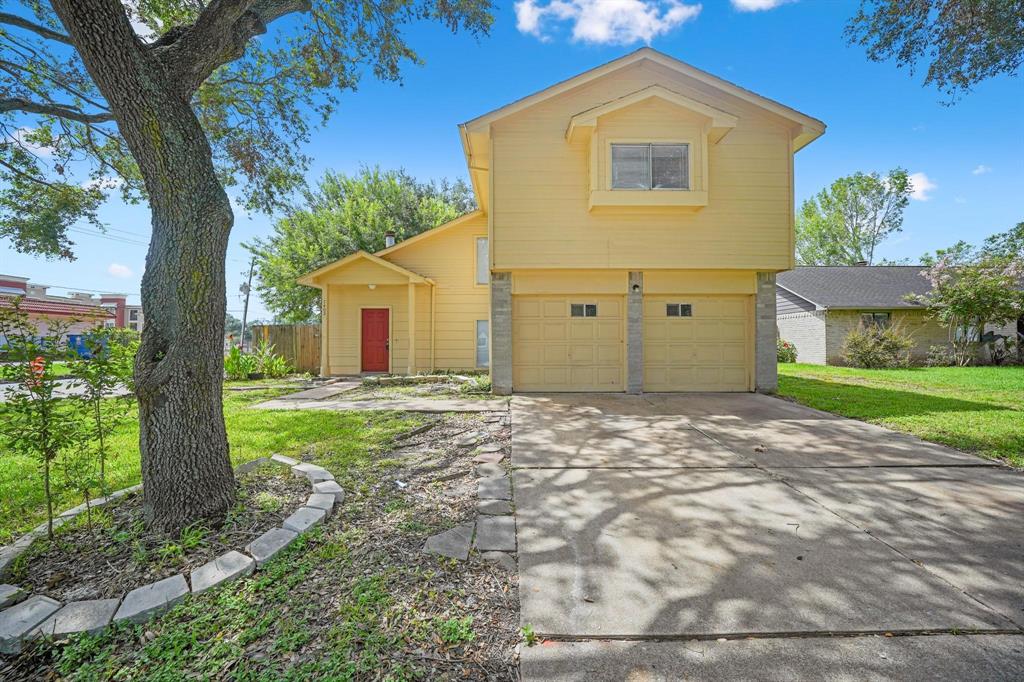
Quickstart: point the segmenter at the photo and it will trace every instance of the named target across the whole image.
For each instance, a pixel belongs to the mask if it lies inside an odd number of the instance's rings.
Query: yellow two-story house
[[[776,383],[775,275],[795,265],[793,154],[824,133],[824,123],[649,48],[644,48],[460,125],[460,135],[479,210],[373,254],[359,252],[306,275],[299,281],[322,290],[322,373],[326,375],[490,368],[494,393],[546,391],[650,392],[655,391],[775,391]]]

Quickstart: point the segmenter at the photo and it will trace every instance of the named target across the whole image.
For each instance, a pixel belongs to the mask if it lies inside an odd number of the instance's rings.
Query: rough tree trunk
[[[55,7],[91,75],[113,111],[120,130],[141,170],[152,209],[152,234],[142,285],[142,302],[146,318],[135,369],[139,410],[145,513],[151,528],[173,533],[198,520],[220,521],[234,501],[235,485],[229,459],[222,404],[223,338],[226,305],[225,262],[228,237],[233,221],[229,201],[215,171],[210,146],[189,102],[190,94],[178,84],[178,74],[168,73],[137,38],[126,17],[120,0],[52,0]]]

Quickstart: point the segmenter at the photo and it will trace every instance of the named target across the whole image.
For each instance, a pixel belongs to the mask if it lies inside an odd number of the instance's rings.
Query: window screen
[[[489,366],[489,320],[476,320],[476,366],[480,368],[485,368]]]
[[[650,189],[651,177],[650,145],[612,145],[612,187],[618,189]]]
[[[688,144],[612,144],[612,189],[687,189],[689,185],[688,170]]]
[[[476,239],[476,284],[481,284],[485,285],[489,283],[489,257],[488,240],[485,236]]]

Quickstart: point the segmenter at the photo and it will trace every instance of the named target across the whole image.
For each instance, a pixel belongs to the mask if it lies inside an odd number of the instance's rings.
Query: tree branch
[[[86,113],[67,105],[40,103],[16,97],[12,98],[0,99],[0,113],[12,111],[19,111],[53,116],[88,124],[108,122],[114,120],[113,114],[109,112],[91,114]]]
[[[0,12],[0,23],[16,26],[31,31],[44,38],[61,42],[69,45],[73,44],[71,38],[66,35],[30,21],[16,15],[4,12]]]
[[[268,24],[281,17],[291,13],[311,10],[311,0],[213,0],[203,11],[195,23],[169,43],[156,42],[153,49],[163,53],[163,58],[178,82],[183,86],[186,95],[191,96],[206,79],[219,67],[242,57],[250,40],[256,36],[265,33]]]

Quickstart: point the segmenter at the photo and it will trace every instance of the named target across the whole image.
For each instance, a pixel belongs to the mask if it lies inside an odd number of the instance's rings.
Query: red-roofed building
[[[73,293],[69,296],[48,295],[46,286],[32,283],[26,278],[0,274],[0,307],[11,307],[15,298],[22,297],[21,309],[28,314],[31,321],[38,327],[40,335],[48,333],[51,325],[58,321],[69,326],[66,333],[70,335],[81,334],[99,326],[125,326],[126,308],[126,296],[94,297],[86,293]]]

